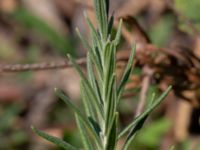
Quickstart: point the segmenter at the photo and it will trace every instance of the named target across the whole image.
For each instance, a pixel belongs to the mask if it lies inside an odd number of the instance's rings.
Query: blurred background
[[[31,131],[30,126],[32,125],[48,133],[64,139],[70,143],[81,147],[79,135],[75,123],[73,114],[70,109],[66,106],[54,95],[54,87],[61,89],[78,105],[80,105],[79,81],[79,77],[74,70],[68,66],[66,54],[69,53],[75,57],[84,69],[86,51],[82,46],[76,35],[75,29],[77,26],[86,39],[89,37],[89,32],[83,16],[83,11],[87,12],[91,19],[95,23],[92,0],[0,0],[0,150],[58,150],[58,148],[37,136]],[[165,100],[153,113],[148,120],[144,128],[137,136],[133,144],[133,149],[142,150],[168,150],[173,146],[178,150],[200,150],[200,16],[199,12],[200,4],[200,0],[111,0],[111,14],[115,13],[115,28],[118,24],[118,19],[123,18],[124,22],[124,26],[122,30],[122,39],[117,56],[119,61],[117,71],[120,77],[129,56],[130,46],[136,42],[137,46],[134,71],[127,86],[119,109],[120,115],[121,127],[125,127],[135,114],[139,113],[144,110],[144,100],[148,103],[151,92],[155,92],[157,96],[169,86],[167,85],[173,85],[173,89]]]

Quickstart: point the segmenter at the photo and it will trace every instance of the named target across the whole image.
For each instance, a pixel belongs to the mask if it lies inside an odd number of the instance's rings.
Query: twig
[[[192,20],[187,17],[188,16],[183,15],[180,11],[176,9],[172,3],[168,3],[168,6],[173,12],[177,17],[177,18],[181,20],[188,26],[192,29],[193,34],[198,35],[199,37],[200,33],[200,30],[193,24]]]
[[[18,72],[29,71],[36,71],[47,70],[58,69],[62,69],[66,68],[71,67],[71,64],[68,62],[62,62],[58,63],[56,62],[46,62],[44,63],[27,64],[19,64],[9,65],[11,64],[4,65],[0,65],[0,73]],[[86,62],[85,58],[82,58],[77,60],[77,64],[82,65],[86,63]]]
[[[153,70],[149,68],[150,67],[146,65],[145,67],[144,65],[143,71],[144,77],[142,81],[142,86],[140,94],[140,98],[136,111],[135,115],[136,117],[142,113],[145,107],[145,104],[147,92],[149,88],[150,82],[153,74]]]
[[[28,71],[37,71],[46,70],[61,69],[65,69],[72,66],[71,65],[69,62],[68,62],[65,61],[61,62],[49,62],[30,64],[4,64],[0,64],[0,73],[10,73]],[[172,56],[174,57],[183,63],[189,66],[190,66],[189,62],[187,57],[177,51],[168,49],[166,48],[157,48],[155,45],[151,44],[140,44],[137,48],[136,52],[142,54],[143,56],[143,54],[147,56],[152,52],[162,52],[168,55],[168,56]],[[85,65],[86,63],[86,59],[84,58],[79,58],[81,59],[77,59],[77,64],[81,65]],[[129,54],[125,55],[127,56],[120,56],[116,59],[119,61],[124,61],[128,60]],[[138,60],[142,59],[142,58],[136,56],[137,61]],[[130,51],[125,51],[128,52]]]

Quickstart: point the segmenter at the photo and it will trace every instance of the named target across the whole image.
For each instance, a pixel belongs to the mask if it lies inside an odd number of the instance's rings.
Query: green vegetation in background
[[[174,21],[172,16],[165,16],[161,18],[157,23],[152,26],[149,32],[150,39],[151,39],[153,43],[160,47],[165,46],[165,45],[168,41],[173,31],[172,28],[173,30],[173,21]]]
[[[142,149],[155,150],[159,149],[160,143],[165,133],[169,130],[171,125],[170,121],[166,118],[161,118],[159,119],[154,121],[150,123],[141,130],[140,134],[139,132],[135,140],[132,145],[135,149]]]
[[[27,136],[28,136],[25,132],[25,131],[16,126],[16,121],[18,117],[17,117],[22,110],[22,109],[21,105],[17,104],[13,104],[9,106],[8,106],[3,109],[3,107],[0,107],[0,128],[0,149],[3,150],[9,150],[18,149],[16,148],[26,143],[28,138]]]
[[[1,120],[0,129],[0,134],[1,136],[2,132],[8,129],[9,129],[9,128],[12,124],[14,120],[16,115],[18,115],[21,109],[20,110],[20,106],[16,105],[12,105],[10,106],[5,108],[5,110],[1,108],[0,109],[1,110],[0,113]]]
[[[153,85],[150,85],[146,94],[146,103],[145,107],[147,108],[151,103],[152,99],[152,93],[155,94],[153,95],[155,99],[159,98],[159,94],[160,96],[161,92],[159,92],[159,90],[156,84],[151,84]]]
[[[198,0],[175,0],[175,6],[176,8],[181,14],[182,15],[186,17],[191,20],[196,27],[200,30],[200,13],[199,15],[200,1]],[[181,23],[179,27],[184,31],[186,31],[190,33],[191,33],[191,27],[187,26],[185,23]]]
[[[197,23],[200,23],[200,14],[199,16],[200,1],[198,0],[175,0],[175,5],[178,11],[182,12],[180,13],[187,17],[191,19]]]
[[[14,19],[15,19],[24,25],[26,28],[31,29],[37,32],[42,36],[49,41],[49,43],[63,55],[65,55],[68,53],[69,53],[74,56],[75,54],[74,42],[74,38],[70,37],[64,37],[58,33],[51,27],[45,22],[41,19],[33,15],[28,11],[25,9],[21,8],[14,12],[13,15]]]
[[[0,35],[0,58],[1,62],[3,60],[6,60],[4,61],[15,58],[13,57],[15,54],[15,49],[13,45],[12,46],[12,42],[11,42],[3,37],[3,36]]]
[[[79,132],[76,128],[73,130],[71,130],[71,133],[69,130],[65,130],[64,133],[64,135],[63,140],[68,142],[72,144],[72,145],[76,145],[76,147],[81,147],[82,145]]]
[[[174,19],[172,16],[168,15],[164,16],[150,29],[149,34],[152,41],[154,43],[159,46],[164,46],[164,44],[166,44],[170,38],[170,37],[173,32]],[[196,27],[200,30],[200,16],[198,12],[199,12],[200,5],[200,1],[198,0],[175,0],[175,7],[181,15],[186,16],[187,18],[191,20]],[[192,33],[192,30],[185,22],[181,22],[181,16],[180,17],[180,22],[179,27],[180,29],[189,33]]]
[[[175,146],[174,150],[191,150],[191,146],[195,143],[193,143],[194,141],[190,139],[189,139],[185,140],[185,141],[180,143]],[[195,146],[193,150],[200,150],[200,143],[196,145]]]
[[[24,61],[26,61],[23,63],[27,63],[30,64],[35,62],[38,61],[38,57],[39,59],[42,55],[38,48],[36,46],[32,46],[30,45],[27,50],[27,54],[26,57]]]
[[[69,125],[69,126],[73,126],[74,125],[74,121],[73,123],[72,120],[75,121],[74,118],[73,114],[67,107],[67,110],[65,105],[63,105],[62,101],[58,100],[54,105],[54,106],[49,113],[48,123],[50,124],[54,124],[55,122],[60,125],[62,126],[63,124],[63,127],[66,123],[70,122]],[[66,116],[67,113],[67,118]]]

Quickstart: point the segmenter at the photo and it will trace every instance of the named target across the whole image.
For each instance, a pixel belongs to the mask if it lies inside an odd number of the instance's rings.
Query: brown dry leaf
[[[191,81],[191,82],[196,84],[199,85],[200,85],[200,78],[198,74],[194,74],[194,73],[190,71],[186,71],[186,73],[188,77],[189,81]]]
[[[188,129],[190,121],[190,118],[192,110],[191,104],[186,101],[182,100],[181,99],[178,103],[177,113],[176,118],[175,126],[174,130],[177,141],[183,141],[187,138],[188,134]]]
[[[130,16],[135,16],[143,10],[148,7],[151,1],[152,0],[125,0],[121,8],[118,10],[117,15],[118,16],[128,16],[132,15]]]
[[[58,7],[59,11],[61,11],[66,17],[70,19],[73,18],[75,12],[77,8],[77,4],[76,0],[66,0],[68,1],[64,0],[53,0],[55,1],[55,5]]]
[[[149,22],[152,26],[157,20],[159,20],[162,14],[166,8],[167,6],[167,1],[165,0],[153,0],[151,1],[150,2],[150,3],[147,9],[148,9],[148,24]]]
[[[23,91],[19,86],[15,85],[8,85],[4,83],[0,83],[0,102],[8,103],[20,100],[23,96]]]
[[[165,117],[169,119],[169,120],[172,124],[171,123],[171,127],[168,132],[163,138],[161,145],[161,150],[169,150],[172,144],[173,146],[174,144],[175,138],[174,133],[174,129],[175,125],[174,123],[176,119],[177,105],[177,97],[175,96],[173,91],[169,93],[164,102],[161,106],[161,109],[165,111]]]
[[[196,56],[200,59],[200,38],[199,35],[196,39],[195,44],[194,52]]]
[[[149,43],[150,41],[150,40],[143,28],[142,28],[135,18],[130,16],[124,16],[123,19],[124,25],[122,29],[122,34],[128,43],[132,45],[133,43],[137,43],[138,46],[141,43]],[[128,25],[129,31],[127,28]]]
[[[1,0],[0,3],[0,10],[1,10],[6,13],[10,13],[14,11],[16,9],[18,2],[17,0]]]
[[[135,18],[130,16],[127,16],[123,17],[124,26],[123,27],[122,33],[124,36],[123,32],[127,32],[125,33],[130,35],[126,35],[128,36],[128,41],[134,42],[137,43],[149,43],[150,41],[150,40],[143,28],[142,28]],[[126,25],[129,29],[128,31],[126,27]]]
[[[190,101],[193,107],[199,107],[200,106],[200,102],[199,102],[197,97],[196,92],[195,90],[186,90],[182,92],[183,97]]]

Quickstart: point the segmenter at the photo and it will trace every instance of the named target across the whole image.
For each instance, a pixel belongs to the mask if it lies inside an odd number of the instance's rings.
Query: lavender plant
[[[126,128],[119,130],[118,116],[119,118],[118,108],[119,102],[122,98],[122,94],[130,76],[132,71],[132,67],[135,51],[135,47],[133,47],[131,52],[130,57],[121,79],[117,83],[116,74],[116,51],[120,40],[122,24],[122,20],[120,20],[119,26],[114,38],[112,38],[113,20],[113,16],[109,17],[109,0],[94,0],[94,4],[97,23],[97,29],[96,29],[87,15],[85,15],[91,34],[91,38],[92,44],[86,41],[77,29],[77,32],[84,46],[88,50],[87,57],[87,77],[82,71],[80,67],[73,58],[69,56],[70,61],[81,77],[81,82],[80,84],[82,101],[84,105],[84,114],[61,90],[56,90],[56,94],[74,111],[77,125],[80,132],[83,149],[88,150],[116,150],[117,143],[120,139],[125,137],[125,141],[122,147],[122,150],[128,150],[132,141],[137,133],[142,127],[145,121],[154,108],[159,105],[171,89],[171,86],[157,99],[153,96],[151,102],[146,110],[141,114],[135,118],[133,120]],[[40,136],[66,150],[77,150],[80,149],[62,140],[47,134],[35,128],[32,128],[34,132]]]

